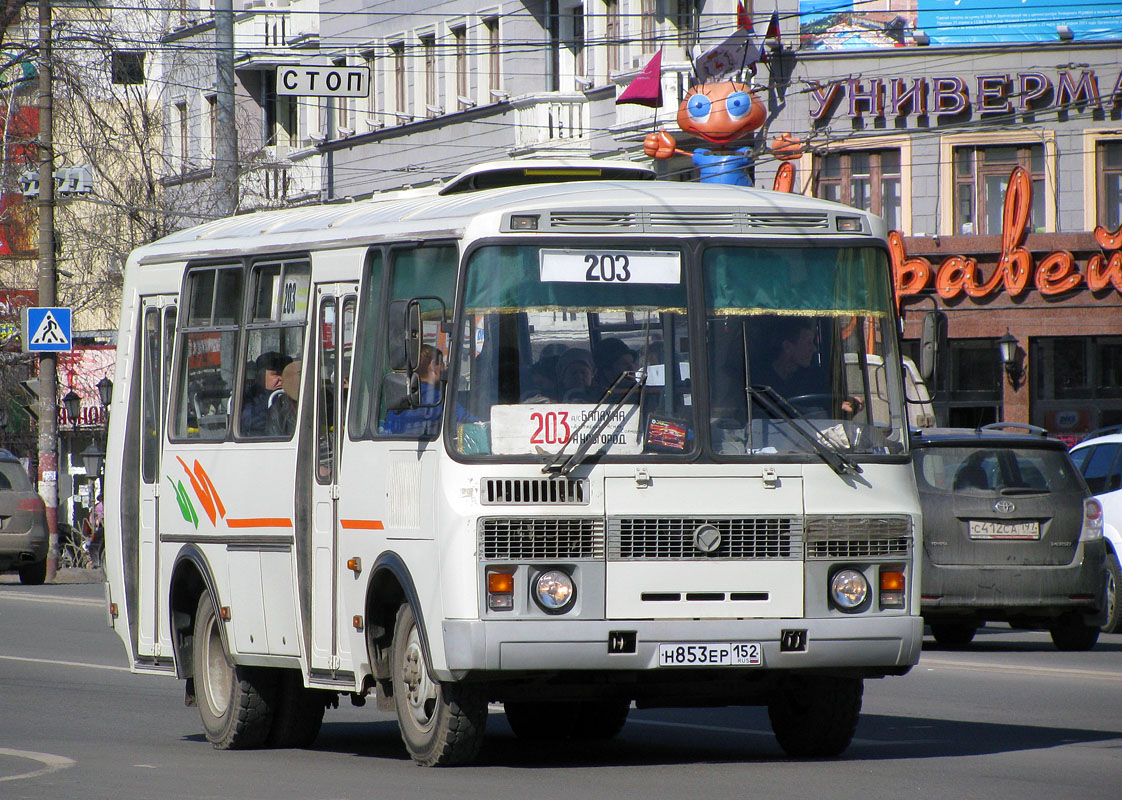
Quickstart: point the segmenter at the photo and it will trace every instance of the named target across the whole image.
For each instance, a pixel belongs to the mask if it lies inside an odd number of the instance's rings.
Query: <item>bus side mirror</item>
[[[919,368],[920,374],[924,381],[930,384],[935,374],[942,347],[947,335],[947,318],[944,312],[937,310],[933,310],[925,313],[922,324],[919,359]]]
[[[398,300],[390,302],[388,313],[388,367],[395,372],[406,371],[410,374],[416,369],[419,362],[421,341],[421,327],[420,306],[416,298],[408,300]]]

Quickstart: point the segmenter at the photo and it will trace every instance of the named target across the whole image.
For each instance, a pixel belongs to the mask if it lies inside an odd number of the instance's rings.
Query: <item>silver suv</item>
[[[1061,441],[1047,437],[1043,428],[1000,422],[979,429],[928,429],[913,431],[914,467],[922,504],[924,557],[921,584],[921,613],[938,643],[961,646],[970,643],[978,627],[990,621],[1004,621],[1018,627],[1047,629],[1060,650],[1087,650],[1095,645],[1106,611],[1102,508],[1089,491]]]
[[[36,492],[20,460],[7,450],[0,449],[0,572],[18,570],[22,584],[42,584],[46,577],[48,542],[48,528],[44,502]]]
[[[1092,494],[1102,505],[1104,517],[1103,531],[1107,554],[1107,618],[1102,630],[1108,633],[1122,632],[1122,596],[1122,570],[1119,559],[1122,554],[1122,425],[1093,432],[1083,441],[1072,448],[1070,452],[1072,459],[1083,475]]]

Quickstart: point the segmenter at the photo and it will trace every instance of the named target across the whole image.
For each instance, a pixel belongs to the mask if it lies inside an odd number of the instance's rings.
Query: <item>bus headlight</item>
[[[558,614],[563,613],[571,607],[575,599],[575,587],[572,577],[562,569],[551,569],[539,573],[534,580],[532,594],[535,601],[541,609],[551,614]]]
[[[867,579],[860,571],[853,569],[841,569],[834,573],[830,582],[830,597],[832,601],[840,610],[849,612],[858,610],[867,603],[869,596],[869,587]]]

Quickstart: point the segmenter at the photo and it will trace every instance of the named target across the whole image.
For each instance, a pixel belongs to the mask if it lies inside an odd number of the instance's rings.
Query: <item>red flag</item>
[[[736,13],[737,19],[737,27],[753,33],[753,25],[750,16],[746,11],[744,6],[742,0],[738,0]]]
[[[622,92],[616,99],[616,104],[636,104],[659,109],[663,104],[661,77],[661,66],[662,48]]]
[[[765,40],[774,39],[778,45],[780,41],[780,31],[778,10],[775,9],[769,21],[765,36]]]

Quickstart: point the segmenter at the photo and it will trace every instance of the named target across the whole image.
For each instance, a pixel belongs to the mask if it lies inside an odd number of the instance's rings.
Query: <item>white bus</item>
[[[134,252],[126,269],[105,493],[109,619],[128,650],[133,671],[185,678],[188,703],[198,705],[207,738],[218,748],[306,745],[341,695],[396,712],[407,751],[424,766],[466,763],[477,753],[491,704],[500,703],[518,736],[607,738],[619,733],[631,707],[766,705],[778,742],[793,756],[832,756],[847,748],[857,723],[865,679],[905,674],[920,656],[919,503],[912,474],[895,305],[883,222],[852,208],[794,195],[737,187],[657,181],[647,168],[624,163],[519,161],[476,168],[441,187],[388,193],[360,202],[239,216],[181,231]]]

